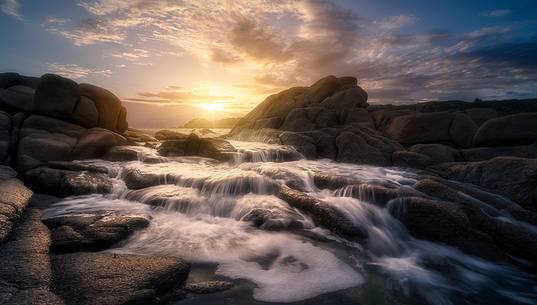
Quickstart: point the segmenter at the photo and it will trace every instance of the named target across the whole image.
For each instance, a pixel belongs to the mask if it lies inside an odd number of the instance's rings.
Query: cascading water
[[[340,303],[390,304],[390,297],[381,301],[371,295],[384,294],[396,298],[401,304],[416,304],[417,300],[426,304],[534,304],[537,297],[537,278],[513,266],[498,264],[464,254],[453,248],[413,238],[400,223],[391,216],[386,207],[379,204],[374,192],[369,186],[376,185],[390,186],[415,192],[416,174],[393,169],[337,163],[327,160],[307,161],[291,148],[268,144],[233,141],[239,152],[232,163],[218,163],[202,158],[161,158],[161,163],[143,163],[147,157],[156,158],[153,149],[141,148],[138,162],[108,162],[97,160],[89,162],[108,167],[116,182],[113,194],[68,197],[46,210],[46,218],[69,214],[86,214],[98,211],[113,211],[119,213],[147,213],[151,215],[151,225],[110,251],[123,253],[171,255],[182,257],[192,262],[217,264],[216,274],[234,279],[245,279],[254,283],[253,298],[260,301],[285,303],[299,301],[346,289],[360,292],[355,298]],[[308,215],[294,208],[274,195],[283,184],[299,190],[327,204],[367,232],[367,240],[360,242],[344,238],[316,225]],[[357,191],[352,189],[320,190],[314,185],[314,177],[317,173],[354,181],[361,181],[363,187]],[[139,174],[154,177],[158,182],[136,190],[127,188],[124,181],[126,172],[135,168]]]

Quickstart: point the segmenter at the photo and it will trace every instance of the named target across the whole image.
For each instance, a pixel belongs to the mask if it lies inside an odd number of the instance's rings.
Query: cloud
[[[374,22],[376,25],[377,23],[380,28],[387,30],[392,30],[400,28],[413,23],[415,22],[415,18],[411,16],[403,15],[398,15],[396,16],[392,16],[378,22]]]
[[[73,79],[77,79],[84,78],[88,76],[93,75],[111,76],[112,72],[108,69],[102,70],[95,70],[88,68],[75,64],[68,64],[48,63],[47,68],[50,72],[69,78]]]
[[[207,93],[202,90],[192,91],[185,90],[181,87],[177,86],[168,86],[165,90],[156,92],[139,92],[136,97],[125,98],[126,101],[141,103],[145,103],[175,105],[188,105],[205,103],[209,102],[230,100],[234,96],[219,95],[215,95]]]
[[[13,17],[17,19],[22,20],[23,18],[22,14],[20,12],[20,4],[18,0],[5,0],[0,6],[0,10],[5,14]]]
[[[501,17],[509,15],[512,13],[512,10],[508,9],[498,9],[494,10],[482,13],[483,16],[490,17]]]
[[[155,56],[190,56],[204,67],[210,67],[211,62],[218,64],[226,71],[240,75],[248,81],[235,85],[243,91],[245,107],[251,107],[258,102],[255,95],[298,85],[307,85],[328,74],[357,76],[361,85],[370,92],[371,100],[395,103],[427,99],[496,97],[515,92],[536,92],[537,77],[531,55],[534,50],[531,43],[521,44],[512,41],[516,27],[500,26],[476,28],[465,33],[411,31],[406,27],[416,22],[416,17],[402,14],[371,20],[358,15],[355,11],[329,0],[274,1],[266,0],[203,1],[187,0],[97,0],[81,2],[80,6],[91,16],[85,20],[50,25],[50,29],[79,45],[107,44],[115,47],[111,56],[122,64],[151,65]],[[190,103],[194,105],[201,100],[229,96],[233,94],[211,94],[184,89],[178,90],[168,88],[154,93],[143,92],[129,100],[140,103]],[[508,9],[487,12],[487,16],[499,16],[509,14]]]

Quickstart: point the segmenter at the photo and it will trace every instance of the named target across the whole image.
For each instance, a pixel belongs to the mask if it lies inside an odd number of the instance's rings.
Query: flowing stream
[[[139,161],[123,162],[110,162],[99,160],[83,161],[107,167],[115,182],[113,194],[70,197],[48,208],[45,213],[46,217],[73,214],[89,214],[102,210],[127,214],[145,213],[152,217],[150,226],[134,234],[109,252],[177,256],[196,264],[213,264],[217,276],[252,284],[248,294],[256,301],[282,303],[301,302],[328,295],[336,299],[343,294],[348,296],[333,304],[484,304],[535,304],[537,289],[535,276],[519,267],[495,263],[467,255],[453,248],[413,238],[397,220],[391,217],[386,208],[376,204],[374,196],[351,197],[342,189],[333,191],[317,189],[312,178],[317,173],[356,180],[394,185],[401,188],[413,188],[417,174],[396,169],[338,163],[328,160],[307,161],[291,148],[260,143],[231,141],[239,151],[232,162],[216,163],[210,159],[190,157],[161,158],[161,163],[143,163],[144,159],[155,156],[155,150],[139,147]],[[282,185],[291,186],[325,202],[349,217],[353,223],[367,231],[367,240],[361,243],[343,238],[315,225],[310,217],[275,196],[275,191]],[[123,180],[126,171],[132,168],[161,177],[162,184],[138,190],[128,190]],[[262,226],[256,225],[255,218],[265,216]]]

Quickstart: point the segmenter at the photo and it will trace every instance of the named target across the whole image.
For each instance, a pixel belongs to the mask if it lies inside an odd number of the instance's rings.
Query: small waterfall
[[[306,160],[293,149],[279,145],[232,141],[238,152],[234,161],[219,163],[206,158],[194,157],[163,158],[158,162],[146,162],[155,159],[156,152],[148,147],[138,150],[138,161],[120,162],[93,160],[89,162],[109,169],[109,176],[115,180],[113,194],[69,197],[46,210],[47,217],[75,214],[82,215],[105,211],[117,213],[149,213],[152,219],[149,227],[138,232],[111,251],[122,253],[174,255],[195,262],[217,263],[217,274],[232,278],[251,280],[256,286],[253,292],[254,299],[269,302],[294,302],[345,289],[366,289],[368,282],[381,277],[383,292],[405,298],[406,304],[416,304],[414,297],[423,303],[439,305],[472,304],[535,304],[537,278],[513,266],[496,263],[470,256],[445,245],[416,239],[390,213],[390,200],[401,197],[415,196],[428,197],[415,189],[418,178],[416,174],[395,169],[339,163],[328,160]],[[359,243],[342,237],[315,225],[309,215],[292,207],[274,195],[283,186],[297,190],[328,205],[367,233],[367,238]],[[493,208],[480,199],[487,195],[476,191],[466,201],[491,216],[516,222],[503,212],[502,199]],[[337,189],[323,190],[316,187],[314,177],[319,174],[351,183]],[[373,305],[378,303],[359,300],[362,305]],[[128,190],[127,185],[141,185]],[[137,175],[128,175],[135,170]]]

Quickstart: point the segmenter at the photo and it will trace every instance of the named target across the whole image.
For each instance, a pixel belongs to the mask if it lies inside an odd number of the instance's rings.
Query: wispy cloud
[[[483,16],[492,17],[500,17],[504,16],[509,15],[512,13],[512,10],[508,9],[496,9],[494,10],[482,13]]]
[[[184,55],[193,56],[203,67],[210,63],[220,65],[230,72],[248,76],[251,81],[240,85],[243,90],[256,95],[296,85],[304,85],[328,74],[357,76],[373,100],[398,103],[410,100],[485,97],[498,97],[514,90],[525,92],[537,82],[537,70],[531,57],[524,57],[525,66],[513,60],[509,61],[505,57],[531,51],[531,42],[507,48],[513,29],[509,26],[497,26],[476,28],[466,33],[434,32],[409,32],[408,26],[418,21],[414,16],[397,14],[376,20],[364,18],[356,13],[329,0],[276,1],[264,0],[205,1],[185,0],[181,1],[163,0],[97,0],[81,2],[80,6],[90,15],[89,19],[50,25],[50,29],[71,40],[77,45],[107,44],[118,47],[110,54],[121,64],[151,65],[155,56]],[[130,101],[168,103],[176,102],[195,103],[193,96],[183,92],[165,91],[136,96]],[[499,9],[482,14],[491,17],[499,17],[512,13],[507,9]],[[254,99],[247,102],[254,104],[259,101]],[[199,92],[195,94],[210,99]]]
[[[20,12],[20,4],[18,0],[4,0],[4,1],[0,6],[0,10],[5,14],[11,16],[20,20],[24,19],[23,18],[22,14]]]
[[[48,63],[47,68],[50,72],[69,78],[73,79],[77,79],[84,78],[91,75],[96,75],[109,76],[113,73],[108,69],[100,70],[96,70],[85,67],[75,64],[68,64]]]

